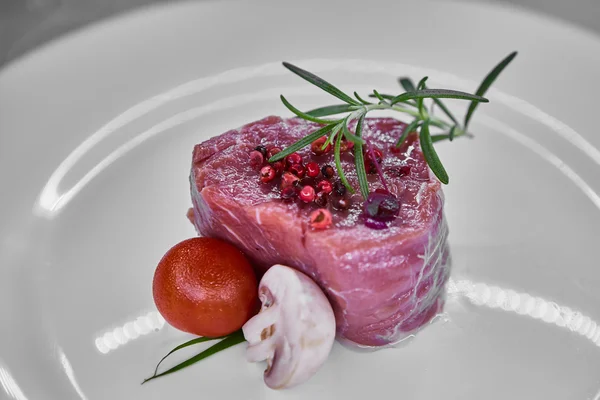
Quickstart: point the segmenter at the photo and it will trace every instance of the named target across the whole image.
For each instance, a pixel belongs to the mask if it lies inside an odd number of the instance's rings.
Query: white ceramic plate
[[[456,3],[399,2],[305,1],[286,4],[266,1],[188,3],[131,14],[97,25],[51,44],[0,71],[0,354],[0,395],[16,399],[164,399],[168,398],[253,399],[482,399],[600,399],[600,272],[597,254],[600,237],[600,136],[597,131],[597,93],[600,89],[600,39],[552,20],[496,7]],[[492,103],[480,107],[471,126],[477,138],[437,146],[452,179],[445,189],[454,263],[446,313],[403,348],[357,354],[337,345],[325,367],[308,383],[285,393],[269,390],[262,384],[262,366],[245,363],[242,345],[178,373],[140,386],[162,355],[189,337],[165,325],[152,308],[151,281],[156,263],[171,245],[195,234],[184,214],[190,204],[187,178],[193,144],[268,114],[289,115],[277,98],[282,92],[302,107],[321,105],[331,100],[279,66],[282,60],[292,61],[348,89],[395,91],[397,75],[430,76],[431,85],[472,91],[490,67],[514,49],[521,53],[488,95]],[[465,104],[452,102],[455,111],[463,112]]]

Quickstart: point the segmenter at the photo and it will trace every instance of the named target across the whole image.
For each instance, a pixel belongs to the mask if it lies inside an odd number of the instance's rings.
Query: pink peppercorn
[[[328,194],[324,192],[318,192],[315,197],[314,201],[317,206],[322,207],[326,207],[326,206],[328,202]]]
[[[327,140],[327,136],[324,136],[320,138],[315,140],[311,145],[311,150],[314,154],[319,156],[327,153],[331,151],[331,144],[328,144],[326,148],[322,149],[323,146]]]
[[[334,175],[335,171],[333,167],[332,166],[327,164],[328,165],[324,165],[321,169],[321,172],[324,178],[331,179]]]
[[[308,185],[305,185],[301,190],[298,195],[299,195],[299,197],[303,202],[308,203],[312,202],[315,198],[315,191],[313,187]]]
[[[263,164],[264,162],[264,158],[261,152],[257,150],[254,150],[249,153],[250,165],[254,168],[260,168]]]
[[[272,166],[268,165],[261,168],[260,173],[260,181],[264,183],[267,183],[271,181],[275,178],[277,174],[275,169]]]
[[[295,188],[291,186],[282,189],[280,195],[283,200],[291,201],[292,200],[297,196],[297,192]]]
[[[299,178],[303,178],[306,172],[304,167],[300,164],[294,164],[288,168],[288,171],[295,175]]]
[[[273,147],[267,151],[267,159],[269,159],[280,152],[281,152],[281,149],[276,147]]]
[[[309,221],[309,225],[314,229],[325,229],[329,228],[332,224],[332,216],[330,212],[326,209],[317,209],[310,214]]]
[[[272,162],[272,166],[275,170],[278,176],[279,175],[284,171],[284,162],[282,161],[277,161],[273,163]]]
[[[346,140],[342,140],[340,144],[340,150],[341,152],[345,152],[350,150],[353,149],[354,145],[354,143],[350,141]]]
[[[292,153],[285,158],[286,165],[289,167],[296,164],[302,164],[302,157],[297,153]]]
[[[317,177],[320,173],[320,169],[319,165],[315,162],[311,162],[306,165],[306,172],[307,176],[312,177],[312,178]]]
[[[297,181],[298,183],[299,179],[299,178],[290,172],[284,172],[282,176],[281,184],[281,188],[282,190],[288,187],[294,187]]]
[[[325,180],[321,180],[317,185],[317,189],[319,192],[323,192],[327,194],[331,193],[333,190],[333,186],[329,181]]]

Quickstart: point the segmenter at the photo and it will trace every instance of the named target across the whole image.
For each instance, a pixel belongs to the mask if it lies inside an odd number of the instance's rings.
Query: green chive
[[[164,372],[159,374],[155,374],[149,378],[145,379],[142,384],[152,380],[172,373],[187,367],[200,361],[221,351],[241,343],[245,341],[242,330],[238,330],[212,346],[187,360],[178,364]]]

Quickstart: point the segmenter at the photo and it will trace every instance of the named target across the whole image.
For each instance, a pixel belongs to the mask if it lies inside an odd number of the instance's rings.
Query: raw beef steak
[[[284,264],[304,272],[317,282],[330,299],[336,316],[338,337],[345,342],[365,347],[391,345],[415,332],[441,311],[444,301],[444,288],[449,276],[450,258],[447,242],[448,229],[443,211],[444,199],[440,183],[430,171],[423,157],[417,135],[413,132],[399,149],[393,147],[406,125],[391,118],[370,118],[365,120],[363,137],[382,153],[382,169],[390,192],[396,195],[401,205],[399,215],[382,230],[371,229],[364,224],[362,196],[358,193],[348,196],[349,208],[342,211],[331,207],[331,200],[327,206],[334,218],[330,229],[314,230],[308,222],[309,214],[320,206],[299,201],[283,201],[280,196],[280,177],[269,183],[260,183],[257,165],[251,165],[248,154],[258,146],[284,148],[317,129],[319,125],[295,118],[268,117],[200,143],[194,147],[190,179],[193,208],[189,215],[200,235],[221,238],[239,247],[252,261],[260,274],[274,264]],[[309,146],[297,152],[302,156],[304,164],[314,160],[320,165],[334,165],[333,152],[316,156]],[[358,188],[353,152],[347,151],[342,154],[343,168],[352,186]],[[383,187],[377,174],[369,174],[370,191]]]

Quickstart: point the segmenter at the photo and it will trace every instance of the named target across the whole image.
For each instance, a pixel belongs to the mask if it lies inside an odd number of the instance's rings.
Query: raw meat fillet
[[[257,170],[249,164],[249,154],[258,144],[283,148],[317,129],[318,125],[297,118],[285,119],[271,116],[230,131],[195,146],[190,177],[193,212],[190,217],[200,235],[221,238],[239,247],[252,261],[258,270],[263,272],[274,264],[288,265],[310,275],[327,294],[335,311],[338,336],[342,341],[365,347],[375,347],[393,344],[415,332],[434,317],[443,308],[445,284],[449,276],[450,258],[447,242],[448,229],[443,211],[444,199],[440,183],[430,171],[423,157],[416,134],[411,134],[399,150],[393,147],[405,124],[390,118],[370,118],[365,120],[364,137],[383,153],[382,168],[391,192],[398,196],[401,205],[400,214],[385,230],[373,230],[364,225],[362,211],[363,197],[358,193],[351,196],[352,206],[346,211],[332,210],[334,225],[327,230],[312,230],[308,224],[308,214],[318,206],[299,202],[286,203],[280,199],[278,184],[260,184]],[[342,154],[343,168],[354,188],[358,188],[352,152]],[[332,152],[321,156],[312,155],[309,146],[299,151],[305,162],[314,161],[334,165]],[[371,191],[381,186],[377,175],[369,175]]]

